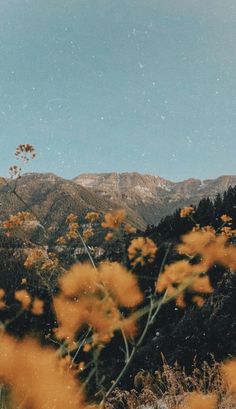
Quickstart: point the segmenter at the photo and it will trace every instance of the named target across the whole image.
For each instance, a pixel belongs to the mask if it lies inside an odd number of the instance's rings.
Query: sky
[[[37,151],[37,157],[25,167],[23,171],[52,172],[66,178],[72,178],[82,173],[99,172],[137,172],[156,175],[175,181],[192,177],[205,179],[227,174],[236,174],[235,158],[236,154],[236,0],[20,0],[0,0],[0,175],[7,176],[9,166],[16,163],[13,153],[19,143],[32,143]]]

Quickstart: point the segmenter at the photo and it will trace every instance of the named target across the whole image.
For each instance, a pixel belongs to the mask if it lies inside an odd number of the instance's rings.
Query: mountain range
[[[125,208],[127,212],[128,221],[140,229],[144,229],[147,224],[157,224],[164,217],[180,207],[192,204],[197,204],[204,197],[214,198],[217,193],[223,193],[230,186],[236,186],[236,176],[221,176],[216,179],[199,180],[194,178],[178,182],[173,182],[157,176],[139,174],[135,172],[129,173],[118,173],[114,173],[82,174],[72,180],[64,179],[51,173],[25,173],[17,182],[16,192],[22,197],[29,207],[37,213],[46,225],[50,226],[55,230],[59,230],[67,215],[72,212],[78,215],[80,223],[88,211],[97,211],[103,214],[112,209]],[[14,185],[14,181],[8,180],[8,186],[0,178],[0,219],[4,219],[20,210],[26,210],[26,206],[10,192]]]
[[[129,210],[135,211],[142,219],[145,224],[157,224],[165,216],[172,213],[177,208],[192,204],[197,204],[202,198],[207,197],[214,198],[218,193],[222,193],[232,186],[236,186],[236,176],[221,176],[216,179],[210,179],[202,180],[191,178],[179,182],[175,182],[156,176],[144,175],[134,172],[132,173],[110,173],[88,174],[82,174],[74,179],[75,183],[107,199],[112,201]]]

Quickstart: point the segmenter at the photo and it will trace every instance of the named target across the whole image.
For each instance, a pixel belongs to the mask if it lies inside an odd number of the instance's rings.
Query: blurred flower
[[[95,212],[88,212],[85,217],[85,219],[92,223],[97,221],[99,218],[99,213]]]
[[[131,259],[131,265],[136,266],[139,262],[142,266],[143,265],[147,262],[152,262],[154,261],[157,250],[157,248],[155,244],[151,239],[142,237],[138,237],[138,238],[132,240],[130,245],[128,248],[128,257],[130,261]]]
[[[93,229],[92,228],[88,228],[84,230],[83,233],[83,238],[86,240],[90,238],[94,235]]]
[[[108,232],[105,236],[105,240],[108,241],[112,240],[114,236],[114,234],[110,232]]]
[[[1,288],[0,289],[0,310],[4,309],[6,306],[5,301],[3,301],[3,299],[5,295],[5,291]]]
[[[80,409],[85,408],[84,399],[79,389],[79,384],[75,380],[72,375],[64,370],[60,371],[60,362],[54,350],[40,346],[33,340],[28,338],[20,342],[7,335],[3,334],[1,339],[0,348],[0,374],[1,382],[11,386],[14,399],[18,402],[17,407],[24,402],[24,408],[41,409]]]
[[[135,233],[136,232],[136,228],[127,223],[124,225],[124,231],[129,234]]]
[[[136,277],[120,264],[115,262],[114,263],[104,262],[95,269],[88,263],[78,263],[71,267],[67,274],[62,277],[59,282],[61,290],[61,294],[54,299],[54,305],[59,324],[57,335],[58,338],[66,338],[69,342],[73,341],[76,333],[85,323],[94,330],[92,338],[94,344],[103,344],[109,342],[114,335],[114,331],[120,329],[125,322],[118,307],[134,308],[142,301],[143,296],[138,286]],[[130,324],[130,333],[131,331],[131,322]]]
[[[226,361],[224,364],[221,365],[221,372],[223,376],[223,378],[230,392],[236,393],[236,359]]]
[[[15,290],[15,295],[14,295],[16,300],[20,302],[22,304],[22,308],[26,310],[27,308],[28,310],[30,303],[31,305],[31,297],[29,293],[25,290],[17,290],[16,292]]]
[[[208,394],[204,394],[199,392],[193,392],[188,394],[185,398],[183,402],[179,407],[179,409],[217,409],[217,395],[213,393]]]
[[[125,210],[121,209],[122,210],[116,210],[112,212],[106,213],[104,217],[104,222],[100,223],[103,228],[107,228],[116,229],[120,227],[121,223],[123,223],[125,218],[126,214]]]
[[[67,216],[66,221],[68,223],[73,223],[77,222],[77,218],[78,218],[75,214],[71,213]]]
[[[228,223],[232,221],[232,218],[229,216],[225,214],[223,214],[220,218],[224,223]]]
[[[21,144],[16,148],[15,155],[18,160],[19,158],[23,160],[23,162],[28,162],[30,158],[31,159],[34,159],[36,155],[36,152],[34,146],[30,144]]]
[[[44,301],[39,299],[40,298],[35,298],[32,305],[31,313],[35,315],[39,315],[43,314],[44,308]]]
[[[187,207],[185,207],[180,210],[180,217],[183,218],[187,217],[191,214],[195,212],[194,208],[191,206]]]

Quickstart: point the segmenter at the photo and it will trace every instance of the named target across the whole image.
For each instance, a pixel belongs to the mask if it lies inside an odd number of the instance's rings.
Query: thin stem
[[[72,362],[73,364],[78,354],[85,343],[87,338],[89,335],[91,331],[91,328],[89,328],[84,337],[80,337],[82,338],[78,341],[79,345],[77,350],[72,360]]]
[[[125,357],[126,355],[125,362],[127,362],[128,361],[130,356],[128,342],[124,332],[122,328],[121,331],[124,342],[125,348]]]
[[[137,343],[133,348],[130,355],[128,360],[126,362],[120,373],[110,388],[105,395],[105,398],[103,399],[107,399],[108,397],[117,385],[120,380],[124,374],[131,363],[136,352],[143,340],[146,334],[148,329],[153,307],[152,303],[152,299],[150,299],[150,305],[147,320],[143,331],[142,334]]]
[[[96,266],[89,250],[82,236],[78,230],[78,235],[84,247],[87,254],[94,269],[96,269]]]

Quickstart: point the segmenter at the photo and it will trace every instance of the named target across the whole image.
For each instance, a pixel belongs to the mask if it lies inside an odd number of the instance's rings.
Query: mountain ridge
[[[156,175],[141,174],[137,172],[124,172],[120,173],[114,172],[108,173],[88,173],[82,174],[73,179],[74,182],[108,198],[126,206],[127,208],[131,208],[141,215],[146,224],[156,224],[165,216],[180,207],[191,204],[197,204],[204,197],[214,198],[218,193],[223,193],[230,186],[236,185],[236,175],[222,175],[215,179],[200,179],[190,178],[178,182],[174,182]]]
[[[163,178],[157,175],[141,174],[137,172],[124,172],[84,173],[72,179],[66,179],[49,172],[43,173],[30,172],[24,174],[17,182],[17,191],[28,204],[46,223],[55,227],[59,226],[69,213],[73,212],[79,215],[81,223],[87,211],[97,211],[103,214],[113,209],[125,208],[130,222],[137,227],[143,229],[149,224],[157,225],[162,218],[174,212],[177,208],[192,204],[197,205],[202,198],[207,197],[214,198],[218,193],[222,194],[230,186],[236,185],[236,175],[222,175],[215,179],[203,179],[189,178],[183,181],[175,182]],[[10,192],[10,188],[5,185],[4,180],[0,178],[0,216],[2,220],[12,214],[26,209]],[[14,181],[8,179],[9,186],[14,186]]]

